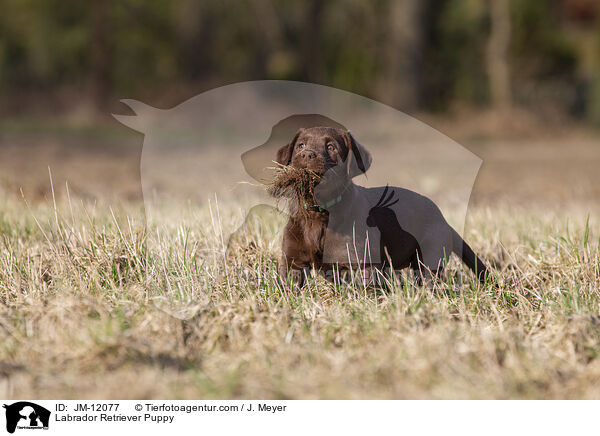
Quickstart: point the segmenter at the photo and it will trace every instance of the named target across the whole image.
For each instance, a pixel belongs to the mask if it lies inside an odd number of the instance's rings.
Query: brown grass
[[[303,168],[296,168],[291,166],[279,165],[275,170],[275,176],[267,186],[267,192],[275,198],[282,198],[303,201],[309,201],[314,203],[314,190],[320,179],[319,175],[313,171]]]
[[[475,188],[465,238],[482,257],[499,265],[496,272],[499,288],[478,286],[459,264],[451,263],[444,281],[433,289],[397,282],[389,292],[369,292],[360,285],[334,287],[320,278],[311,279],[301,294],[278,285],[279,233],[286,219],[275,214],[245,227],[239,244],[227,246],[226,234],[233,231],[239,209],[233,202],[196,208],[158,212],[155,227],[146,228],[139,195],[139,153],[125,150],[123,164],[112,153],[92,155],[77,149],[11,145],[0,149],[3,186],[0,216],[0,398],[522,398],[600,398],[600,256],[598,226],[598,142],[566,144],[562,139],[544,144],[482,144],[475,150],[486,159]],[[59,178],[70,179],[71,202],[63,189],[57,189],[55,207],[49,189],[47,165],[52,165],[56,187],[65,185]],[[125,196],[131,200],[114,209],[109,208]],[[23,186],[29,206],[16,193]],[[103,191],[105,200],[95,200]]]
[[[484,258],[498,263],[500,288],[480,287],[455,261],[448,270],[446,279],[433,289],[397,282],[389,292],[368,292],[359,283],[337,287],[315,277],[299,295],[276,281],[278,246],[275,235],[285,220],[247,227],[246,242],[226,255],[222,235],[230,231],[234,209],[221,205],[217,216],[214,205],[192,211],[176,226],[168,219],[147,230],[136,207],[114,211],[102,204],[58,202],[28,207],[20,199],[9,197],[0,208],[0,330],[5,337],[0,346],[0,396],[6,398],[526,398],[596,398],[600,397],[599,254],[595,220],[586,223],[586,213],[572,211],[568,223],[564,216],[506,207],[473,209],[467,239]]]

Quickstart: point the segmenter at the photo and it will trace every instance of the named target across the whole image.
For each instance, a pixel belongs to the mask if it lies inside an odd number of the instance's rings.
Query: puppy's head
[[[279,149],[275,160],[282,165],[291,165],[292,167],[309,169],[321,176],[328,174],[335,174],[336,178],[342,178],[349,181],[353,177],[367,171],[371,163],[371,156],[352,136],[348,131],[330,127],[313,127],[299,129],[290,142]]]

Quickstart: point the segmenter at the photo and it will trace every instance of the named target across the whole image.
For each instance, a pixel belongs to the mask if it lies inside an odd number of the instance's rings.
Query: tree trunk
[[[92,19],[92,31],[90,44],[91,64],[90,78],[91,84],[91,99],[93,107],[97,112],[101,112],[105,110],[107,106],[110,90],[110,51],[108,37],[108,5],[109,0],[93,0],[91,5]]]
[[[282,30],[273,3],[269,0],[251,0],[255,15],[255,19],[258,24],[256,31],[256,38],[254,53],[254,60],[251,73],[258,79],[264,79],[268,78],[269,72],[269,64],[271,57],[280,47],[283,41]]]
[[[303,28],[301,52],[301,79],[310,82],[320,82],[322,71],[320,68],[322,59],[321,58],[319,43],[321,34],[320,30],[322,23],[322,15],[324,4],[321,0],[313,0],[308,2],[306,7],[307,11]]]
[[[200,81],[208,79],[214,66],[212,60],[210,48],[214,45],[214,29],[216,17],[214,10],[218,5],[204,3],[193,0],[183,0],[179,2],[177,28],[177,39],[178,59],[182,73],[182,78],[186,81]]]
[[[422,104],[422,94],[423,42],[425,34],[424,12],[428,6],[429,0],[405,0],[389,2],[388,18],[386,38],[387,43],[383,48],[381,56],[384,68],[383,74],[376,91],[378,99],[399,109],[410,111],[419,109]]]
[[[487,50],[487,66],[491,103],[493,110],[499,113],[505,113],[510,109],[512,102],[510,80],[510,71],[508,55],[510,40],[511,29],[510,12],[510,0],[490,0],[490,15],[491,27]]]

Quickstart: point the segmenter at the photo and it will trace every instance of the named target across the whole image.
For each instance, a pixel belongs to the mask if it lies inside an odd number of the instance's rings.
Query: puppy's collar
[[[326,212],[328,209],[342,201],[342,196],[340,193],[340,195],[322,205],[314,204],[316,205],[310,205],[306,202],[304,202],[304,205],[305,209],[316,212]]]

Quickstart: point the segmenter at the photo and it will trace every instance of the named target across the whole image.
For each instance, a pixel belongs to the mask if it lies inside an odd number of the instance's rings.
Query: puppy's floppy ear
[[[357,142],[349,131],[344,133],[343,137],[348,151],[346,161],[347,173],[350,179],[362,173],[366,173],[370,166],[372,161],[372,156],[361,144]]]
[[[299,129],[296,133],[290,143],[286,144],[277,151],[276,158],[276,162],[282,165],[290,165],[294,147],[302,129]]]

